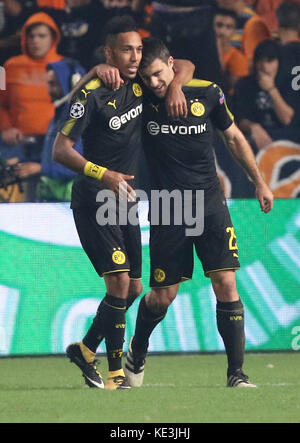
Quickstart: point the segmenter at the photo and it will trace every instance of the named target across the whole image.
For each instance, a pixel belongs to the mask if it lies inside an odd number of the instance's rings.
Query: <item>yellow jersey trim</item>
[[[99,78],[95,78],[91,80],[84,86],[84,89],[89,90],[93,90],[98,89],[101,85],[101,80]]]
[[[194,87],[208,87],[213,84],[213,82],[199,79],[192,79],[190,82],[185,85],[185,86]]]
[[[77,119],[72,117],[68,119],[68,120],[64,126],[61,131],[62,134],[68,137],[70,133],[77,121]],[[88,100],[76,100],[76,103],[81,103],[79,104],[85,105],[87,101]]]
[[[227,113],[233,122],[235,120],[234,117],[234,116],[229,109],[227,105],[227,103],[225,99],[224,103]]]

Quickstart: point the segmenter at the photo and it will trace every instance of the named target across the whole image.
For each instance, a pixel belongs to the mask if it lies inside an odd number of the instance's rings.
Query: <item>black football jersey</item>
[[[117,91],[110,90],[103,86],[99,79],[93,79],[77,94],[70,108],[70,116],[61,129],[61,133],[75,141],[82,137],[83,145],[83,155],[87,160],[112,170],[130,175],[135,175],[138,164],[139,152],[141,145],[141,130],[143,103],[143,91],[141,85],[138,81],[130,81]],[[105,187],[103,182],[80,174],[75,180],[73,188],[72,207],[96,205],[96,193]]]
[[[152,94],[147,96],[144,102],[143,127],[145,151],[151,172],[153,188],[171,190],[175,189],[186,190],[209,189],[218,183],[213,146],[213,133],[216,128],[222,131],[226,130],[232,125],[234,118],[227,106],[224,94],[217,84],[207,81],[194,79],[183,88],[188,103],[188,114],[187,118],[174,119],[168,116],[165,105],[165,101],[156,97]]]

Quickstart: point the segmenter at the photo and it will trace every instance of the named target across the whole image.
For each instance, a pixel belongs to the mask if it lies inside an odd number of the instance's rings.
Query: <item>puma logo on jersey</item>
[[[117,109],[116,104],[116,100],[112,101],[114,102],[111,101],[110,100],[107,104],[111,106],[116,110]]]
[[[91,93],[91,91],[85,91],[83,88],[81,91],[85,96],[86,99],[87,95]]]
[[[157,112],[159,112],[159,105],[157,105],[151,104],[152,108]]]

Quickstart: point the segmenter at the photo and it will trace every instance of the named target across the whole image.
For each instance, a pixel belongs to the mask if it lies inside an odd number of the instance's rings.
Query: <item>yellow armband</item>
[[[100,166],[89,161],[85,164],[84,171],[84,175],[101,180],[107,168]]]

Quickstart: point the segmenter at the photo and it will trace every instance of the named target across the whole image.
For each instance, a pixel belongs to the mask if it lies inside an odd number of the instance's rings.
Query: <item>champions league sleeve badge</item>
[[[81,118],[84,114],[85,113],[85,109],[84,105],[78,102],[76,102],[71,106],[70,113],[70,117],[77,119]]]

